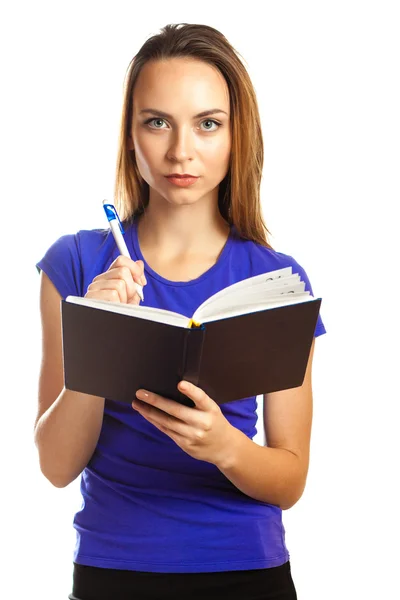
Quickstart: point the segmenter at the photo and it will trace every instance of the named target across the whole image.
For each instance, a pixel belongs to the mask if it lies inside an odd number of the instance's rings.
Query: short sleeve
[[[64,300],[69,295],[82,296],[82,272],[79,248],[79,233],[75,234],[68,234],[61,237],[50,246],[41,260],[35,264],[39,274],[42,269],[50,279]]]
[[[315,297],[313,291],[309,278],[305,270],[292,256],[291,258],[293,262],[292,266],[292,270],[293,274],[298,273],[300,277],[301,281],[305,282],[305,291],[309,291],[311,295]],[[321,335],[326,333],[326,329],[322,320],[321,315],[321,309],[319,313],[314,333],[314,337],[317,337]],[[323,306],[323,297],[322,299],[321,307]],[[321,295],[316,297],[322,297]]]

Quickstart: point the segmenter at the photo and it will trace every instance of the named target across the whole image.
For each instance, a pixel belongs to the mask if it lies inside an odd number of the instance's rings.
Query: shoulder
[[[236,261],[244,262],[248,264],[251,276],[274,270],[288,267],[292,267],[292,272],[300,274],[302,281],[304,275],[306,276],[305,270],[293,256],[278,250],[264,246],[251,240],[242,239],[236,235],[235,251],[234,253]]]
[[[291,266],[292,274],[298,274],[301,281],[305,283],[304,291],[308,291],[312,296],[315,296],[308,272],[304,266],[303,261],[299,261],[291,255],[239,237],[235,235],[235,249],[232,255],[232,259],[231,267],[238,279],[255,276],[270,271],[277,270]],[[315,331],[315,337],[327,332],[322,319],[321,314],[319,314]]]
[[[85,292],[85,282],[87,278],[86,274],[94,269],[100,269],[111,253],[112,245],[109,240],[110,236],[109,230],[101,229],[82,229],[72,233],[67,233],[55,239],[47,249],[42,257],[36,264],[37,272],[44,271],[53,282],[63,298],[69,295],[83,296]]]
[[[93,257],[93,253],[101,253],[107,250],[110,244],[110,238],[112,242],[112,236],[109,229],[103,229],[97,228],[95,229],[80,229],[75,235],[80,254],[83,260],[88,253],[92,259]]]
[[[73,254],[77,255],[83,251],[93,248],[100,248],[107,238],[108,230],[100,229],[93,229],[91,230],[83,229],[73,233],[67,233],[55,239],[47,249],[46,254],[51,253],[53,257],[60,256],[64,254]]]
[[[59,237],[49,246],[44,255],[42,261],[57,265],[61,263],[73,264],[80,267],[84,266],[87,260],[92,260],[94,256],[106,251],[110,234],[109,230],[99,229],[83,229],[73,233],[68,233]]]

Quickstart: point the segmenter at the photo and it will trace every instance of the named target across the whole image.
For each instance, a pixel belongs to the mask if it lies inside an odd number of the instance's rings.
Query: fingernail
[[[141,284],[142,286],[147,284],[147,280],[146,280],[145,276],[141,276],[141,280],[140,278]]]

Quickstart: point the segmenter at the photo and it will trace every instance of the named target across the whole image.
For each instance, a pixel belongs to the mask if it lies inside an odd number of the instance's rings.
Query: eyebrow
[[[139,114],[145,113],[149,113],[161,116],[162,117],[169,118],[173,119],[172,115],[171,115],[160,110],[155,109],[151,108],[145,108],[147,109],[142,109]],[[206,116],[217,113],[223,113],[227,115],[228,115],[228,113],[220,109],[216,108],[208,110],[207,110],[197,114],[192,118],[198,118]]]

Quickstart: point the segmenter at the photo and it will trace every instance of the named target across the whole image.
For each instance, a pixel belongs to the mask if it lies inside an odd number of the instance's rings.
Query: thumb
[[[140,268],[142,277],[144,278],[144,284],[148,283],[144,273],[144,262],[141,260],[137,260],[136,262]]]

